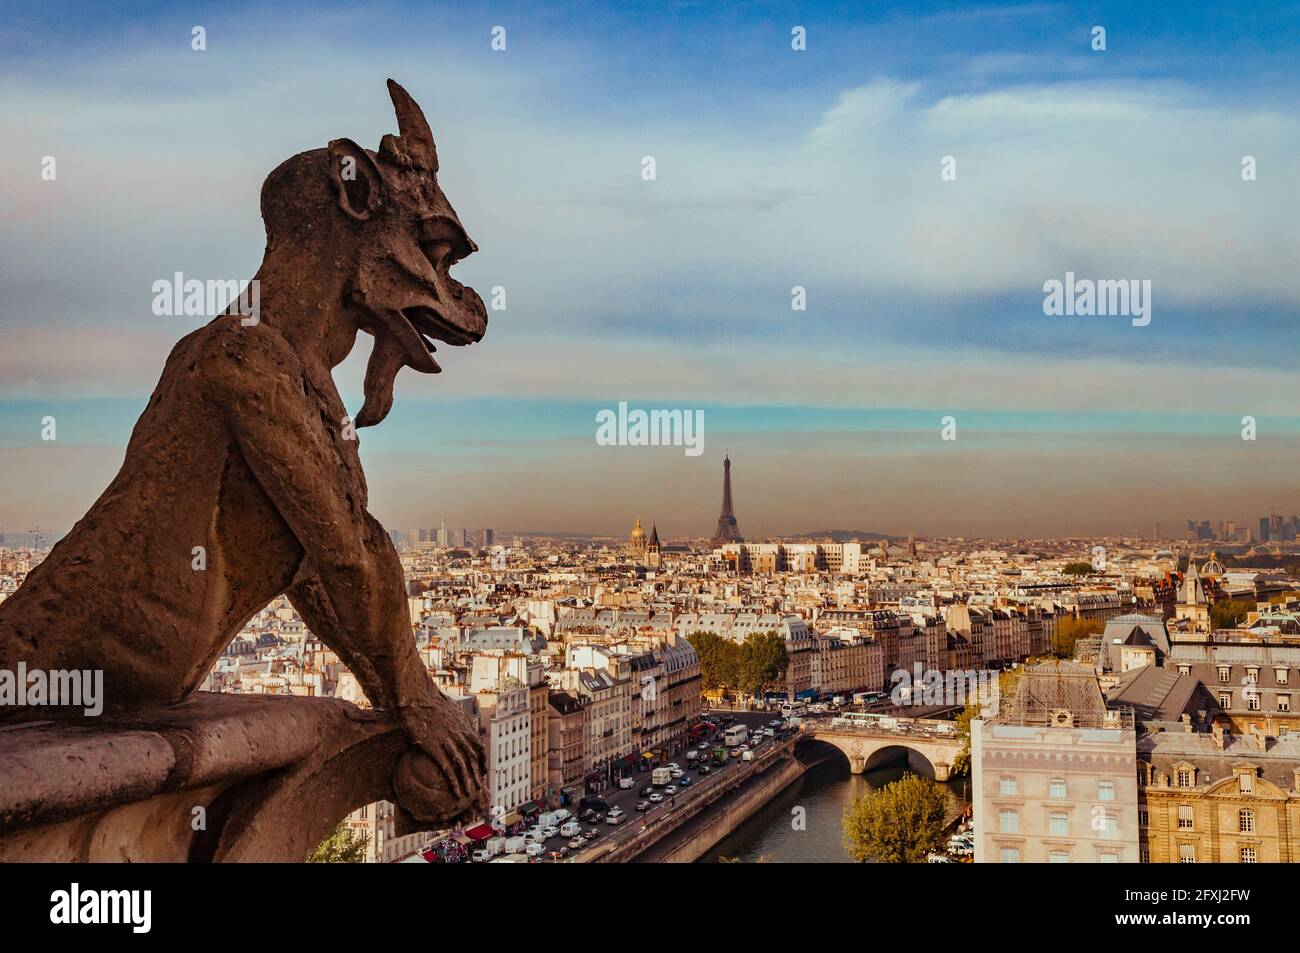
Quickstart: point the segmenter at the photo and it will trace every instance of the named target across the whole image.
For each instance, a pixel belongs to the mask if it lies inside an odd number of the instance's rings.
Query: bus
[[[728,747],[734,747],[743,743],[748,739],[748,728],[742,724],[738,724],[727,728],[724,734],[724,744]]]
[[[806,713],[806,708],[804,704],[800,702],[795,702],[791,703],[785,703],[781,705],[780,712],[783,717],[788,719],[793,716],[802,716]]]

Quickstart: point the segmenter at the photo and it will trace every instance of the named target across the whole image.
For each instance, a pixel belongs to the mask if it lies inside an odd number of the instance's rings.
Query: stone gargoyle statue
[[[399,84],[387,81],[400,135],[385,135],[375,153],[346,138],[290,158],[268,175],[260,196],[268,243],[257,277],[260,302],[254,317],[231,309],[177,343],[130,438],[121,470],[92,507],[0,608],[0,669],[102,670],[105,711],[178,703],[195,692],[225,647],[253,615],[283,592],[313,631],[354,674],[373,705],[398,719],[413,746],[398,762],[392,784],[403,809],[427,824],[457,821],[483,810],[484,754],[473,720],[436,689],[414,647],[402,567],[389,535],[369,511],[355,428],[379,424],[391,409],[395,376],[403,366],[437,374],[433,341],[465,346],[484,337],[488,316],[481,297],[449,276],[450,267],[477,250],[437,182],[438,160],[433,137],[420,108]],[[330,374],[350,353],[360,330],[374,337],[360,413],[350,420]],[[57,710],[9,707],[0,718],[51,718]],[[203,547],[205,567],[196,570],[196,547]]]

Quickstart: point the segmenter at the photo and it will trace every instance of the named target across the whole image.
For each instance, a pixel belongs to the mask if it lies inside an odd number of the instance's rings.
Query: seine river
[[[842,844],[841,820],[844,809],[853,800],[900,778],[907,769],[902,763],[856,776],[849,774],[847,763],[841,759],[832,759],[813,767],[713,849],[700,863],[718,862],[719,858],[736,858],[744,862],[766,861],[797,863],[853,863]],[[964,793],[962,780],[947,785],[952,817],[960,812]],[[804,808],[807,829],[795,829],[796,808]]]

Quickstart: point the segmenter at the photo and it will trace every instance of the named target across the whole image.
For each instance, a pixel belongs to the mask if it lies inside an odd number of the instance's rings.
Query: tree
[[[1228,629],[1235,628],[1240,621],[1244,620],[1249,612],[1255,609],[1255,603],[1238,600],[1221,600],[1210,607],[1211,626],[1215,629]]]
[[[702,690],[709,691],[718,689],[733,690],[737,687],[740,649],[738,645],[713,633],[702,631],[688,634],[687,640],[695,650],[700,662]]]
[[[982,707],[979,700],[968,702],[955,721],[958,737],[963,745],[950,766],[950,776],[964,776],[968,774],[970,769],[970,733],[972,720],[981,717],[981,711]]]
[[[1079,561],[1066,564],[1063,569],[1063,574],[1068,575],[1083,576],[1091,574],[1094,570],[1092,564],[1086,561]]]
[[[355,833],[341,821],[331,834],[311,851],[307,859],[309,863],[361,863],[365,861],[366,851],[366,838],[359,833]]]
[[[1079,638],[1102,633],[1106,627],[1102,620],[1077,618],[1070,616],[1064,616],[1057,620],[1053,642],[1053,652],[1060,658],[1073,658],[1075,653],[1075,643]]]
[[[738,687],[743,693],[759,696],[767,686],[784,679],[788,664],[788,654],[783,638],[775,632],[751,633],[740,647],[740,656],[738,670]]]
[[[855,799],[845,810],[842,822],[844,847],[855,861],[861,862],[871,859],[884,863],[919,863],[942,845],[947,808],[947,797],[942,787],[933,781],[908,773],[899,780],[863,797]]]

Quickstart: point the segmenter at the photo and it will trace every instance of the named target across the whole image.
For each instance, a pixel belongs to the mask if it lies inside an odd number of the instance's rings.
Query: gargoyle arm
[[[400,559],[380,524],[365,511],[359,461],[347,459],[347,449],[332,445],[344,435],[329,432],[316,403],[305,398],[300,386],[284,373],[259,377],[244,395],[236,396],[229,421],[237,444],[255,478],[302,545],[306,564],[290,593],[306,603],[311,626],[355,674],[373,705],[395,712],[440,698],[415,650]]]

